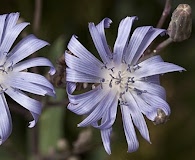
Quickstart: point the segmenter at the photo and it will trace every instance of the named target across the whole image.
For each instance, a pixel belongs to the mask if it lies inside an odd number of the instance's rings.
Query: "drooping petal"
[[[77,114],[80,115],[89,114],[87,113],[92,112],[92,110],[96,107],[98,103],[100,103],[102,99],[106,96],[107,93],[101,89],[98,90],[95,91],[97,92],[89,92],[93,94],[91,94],[85,98],[85,101],[80,101],[80,103],[76,104],[72,104],[71,102],[68,106],[68,109]]]
[[[112,128],[107,128],[109,129],[102,129],[101,132],[101,136],[104,147],[106,151],[109,155],[111,154],[110,139],[111,134],[112,130]]]
[[[27,72],[12,72],[11,74],[7,75],[7,79],[16,79],[19,83],[19,81],[23,82],[23,81],[31,83],[36,85],[42,87],[42,89],[44,89],[47,93],[49,95],[53,93],[53,94],[54,96],[55,92],[53,85],[43,76],[38,74]],[[51,91],[52,93],[50,93]]]
[[[174,64],[166,62],[157,62],[155,63],[148,63],[144,65],[146,66],[141,68],[137,70],[136,69],[135,76],[136,74],[136,78],[148,77],[149,76],[155,75],[162,74],[170,72],[178,71],[182,71],[186,70],[184,68]]]
[[[12,131],[12,121],[10,113],[5,97],[3,93],[1,93],[0,96],[0,145],[7,140],[7,139],[10,135]]]
[[[82,102],[83,100],[83,102],[89,99],[90,99],[92,94],[94,95],[99,89],[100,91],[100,87],[98,86],[94,89],[84,93],[76,95],[72,95],[72,94],[76,88],[76,83],[68,82],[67,81],[66,87],[67,87],[66,89],[70,103],[77,104]]]
[[[37,38],[33,35],[30,35],[26,37],[19,42],[11,51],[8,55],[8,60],[7,58],[8,65],[10,62],[10,65],[14,65],[15,64],[21,60],[27,57],[33,53],[47,45],[49,44],[45,41],[41,40]]]
[[[50,67],[49,74],[51,75],[55,74],[56,71],[53,65],[47,58],[41,57],[35,57],[37,58],[32,58],[18,63],[13,66],[13,71],[15,72],[19,72],[28,68],[39,66],[48,66]]]
[[[31,93],[44,96],[45,95],[48,93],[50,93],[50,90],[46,89],[48,88],[43,88],[40,86],[30,82],[26,81],[23,79],[16,77],[12,76],[11,78],[7,78],[5,84],[13,88],[18,89],[29,92],[30,93]]]
[[[68,67],[74,70],[87,74],[94,76],[101,77],[101,68],[100,68],[95,65],[93,65],[82,60],[74,56],[67,53],[65,53],[65,60]]]
[[[162,86],[152,83],[149,82],[149,83],[146,81],[147,82],[143,81],[136,81],[134,84],[134,86],[135,88],[140,90],[151,94],[162,98],[162,99],[166,100],[166,92],[164,88]]]
[[[89,63],[91,63],[98,66],[98,67],[102,67],[103,65],[104,64],[100,61],[93,55],[78,41],[76,36],[74,35],[73,35],[70,40],[67,47],[72,53],[84,61],[85,61]]]
[[[77,71],[74,70],[69,68],[66,68],[66,81],[75,82],[81,82],[85,83],[83,82],[90,83],[100,83],[102,78],[87,74]]]
[[[133,16],[135,17],[127,17],[120,22],[118,29],[118,33],[117,38],[114,45],[114,61],[117,63],[121,63],[124,51],[125,48],[128,42],[129,35],[131,30],[132,25],[135,19],[137,19],[137,17]]]
[[[118,101],[117,94],[116,94],[114,99],[108,110],[105,112],[101,120],[101,124],[99,126],[97,122],[96,121],[93,125],[93,127],[103,130],[101,129],[106,129],[111,128],[114,122],[115,122],[117,111],[118,105]]]
[[[76,88],[76,83],[74,82],[68,82],[67,80],[66,86],[66,90],[70,103],[75,103],[75,99],[78,100],[76,99],[77,95],[72,95],[73,91],[74,92]],[[81,97],[84,98],[85,98],[85,96]],[[88,93],[87,91],[86,93]]]
[[[149,94],[150,93],[144,93],[139,96],[148,104],[153,107],[156,112],[157,112],[158,107],[159,108],[163,110],[164,111],[166,115],[170,115],[171,111],[170,112],[170,108],[167,102],[161,98],[157,96]],[[155,118],[154,116],[153,118]]]
[[[35,127],[33,126],[37,123],[40,113],[41,115],[42,104],[38,101],[31,98],[27,96],[23,93],[20,91],[16,89],[9,88],[4,92],[7,94],[15,101],[22,106],[28,110],[29,110],[32,115],[34,119],[34,120],[30,122],[29,128]]]
[[[95,122],[96,122],[101,119],[104,113],[107,112],[107,111],[112,103],[113,103],[115,96],[115,94],[117,93],[108,91],[107,95],[102,98],[102,102],[101,100],[100,102],[97,106],[82,122],[78,124],[78,127],[84,127],[94,123]]]
[[[110,49],[108,44],[107,43],[106,37],[105,34],[105,28],[109,28],[111,23],[112,23],[112,20],[108,18],[104,18],[97,26],[96,24],[96,27],[99,33],[103,43],[105,50],[107,54],[107,56],[111,58],[113,56]]]
[[[140,110],[139,109],[138,105],[136,101],[130,92],[127,92],[125,95],[126,100],[128,105],[130,114],[131,114],[131,119],[132,117],[133,122],[139,131],[143,138],[147,140],[150,144],[150,141],[149,132],[144,118]]]
[[[128,152],[133,152],[137,150],[139,146],[139,143],[137,139],[135,131],[132,120],[130,115],[130,111],[128,106],[124,105],[121,105],[121,110],[123,122],[123,126],[126,138],[128,145]]]
[[[95,46],[104,64],[108,64],[110,61],[109,53],[107,53],[105,48],[104,47],[104,46],[101,35],[100,34],[98,31],[98,30],[94,24],[95,23],[89,23],[89,30]]]
[[[157,111],[156,110],[156,108],[155,107],[150,105],[141,98],[140,95],[136,94],[138,93],[132,92],[131,93],[135,100],[141,112],[145,115],[151,112]]]

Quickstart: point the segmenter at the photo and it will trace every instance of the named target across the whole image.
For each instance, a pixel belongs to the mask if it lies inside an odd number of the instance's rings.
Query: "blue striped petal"
[[[44,89],[50,93],[52,91],[54,95],[55,93],[54,88],[52,84],[43,76],[38,74],[27,72],[12,72],[11,74],[7,75],[8,82],[10,78],[10,80],[11,82],[11,79],[15,79],[22,82],[23,81],[29,82],[41,87],[44,86],[42,87],[47,87]]]
[[[121,110],[123,122],[123,126],[127,142],[128,146],[128,152],[133,152],[137,150],[139,146],[139,143],[137,139],[135,131],[132,120],[130,115],[130,111],[128,106],[124,105],[121,105]]]
[[[116,94],[115,97],[112,103],[109,108],[104,114],[102,117],[101,122],[101,123],[99,126],[97,122],[96,121],[93,125],[93,127],[103,130],[102,129],[104,130],[105,129],[111,128],[113,124],[115,121],[117,112],[118,104],[118,99]]]
[[[94,24],[95,23],[89,23],[89,27],[88,25],[90,33],[96,48],[104,64],[106,64],[110,62],[109,52],[108,54],[105,48],[104,47],[104,46],[101,35],[98,30]]]
[[[161,98],[157,96],[148,94],[149,93],[144,93],[146,94],[141,94],[140,97],[149,105],[154,108],[154,111],[157,111],[158,108],[162,109],[164,111],[166,115],[170,115],[171,111],[170,112],[170,108],[167,102]]]
[[[4,94],[0,94],[0,145],[7,140],[7,139],[10,135],[12,131],[12,122],[10,112],[5,98]]]
[[[149,132],[144,118],[140,110],[136,101],[130,92],[127,92],[125,95],[126,100],[128,105],[130,114],[133,121],[133,122],[139,131],[143,138],[147,140],[149,143],[150,141]]]
[[[89,91],[91,94],[84,99],[86,100],[81,101],[77,104],[70,103],[67,108],[73,112],[79,115],[82,115],[87,114],[92,111],[96,106],[97,108],[97,104],[100,103],[101,100],[105,97],[107,93],[101,89],[97,90],[95,91],[97,92],[91,92]],[[94,100],[91,100],[92,99]]]
[[[84,93],[76,95],[72,95],[72,94],[76,88],[76,84],[74,83],[68,82],[66,86],[67,88],[67,92],[70,103],[77,104],[82,102],[87,101],[91,99],[91,95],[93,95],[94,97],[95,93],[102,91],[101,90],[100,86],[98,86],[94,89]]]
[[[103,115],[109,108],[111,104],[112,104],[115,97],[115,94],[117,93],[107,91],[107,95],[103,97],[99,104],[97,106],[89,115],[88,117],[87,115],[87,119],[86,117],[82,122],[78,124],[78,127],[83,127],[93,124],[95,122],[96,122],[101,119]]]
[[[38,101],[31,98],[27,96],[23,93],[20,91],[16,89],[9,88],[4,92],[7,94],[15,101],[22,106],[28,110],[29,110],[32,115],[34,119],[34,120],[30,122],[29,128],[35,127],[33,126],[37,123],[40,113],[41,115],[42,104]]]
[[[97,67],[102,67],[103,65],[104,64],[100,61],[87,50],[77,39],[78,38],[74,35],[73,35],[70,40],[67,47],[72,53],[84,61],[85,61],[92,64],[99,66]]]
[[[136,75],[136,78],[141,78],[150,76],[160,74],[169,73],[167,72],[181,71],[185,71],[185,69],[184,68],[174,64],[166,62],[159,62],[155,63],[147,63],[146,67],[143,67],[135,71],[137,72],[133,73]]]
[[[131,64],[136,64],[138,60],[141,56],[145,50],[158,35],[166,31],[162,29],[157,29],[150,26],[143,26],[145,27],[140,27],[136,28],[131,37],[129,44],[127,48],[125,58],[126,56],[126,63]]]
[[[77,71],[74,70],[69,68],[66,68],[66,81],[75,82],[79,82],[94,83],[100,83],[102,78],[87,74]]]
[[[2,41],[0,49],[1,53],[2,51],[5,52],[9,52],[9,51],[13,44],[16,39],[22,30],[28,25],[30,24],[28,23],[22,23],[18,24],[12,28],[8,31],[7,32],[4,37],[3,41]]]
[[[15,64],[21,60],[27,57],[33,53],[47,45],[48,45],[48,43],[35,37],[34,35],[30,35],[26,37],[21,40],[11,51],[8,55],[7,63],[9,64],[10,62],[10,65],[14,65]]]
[[[104,18],[97,26],[96,24],[96,27],[99,33],[102,40],[102,42],[104,46],[104,48],[108,57],[112,58],[113,56],[113,55],[110,48],[109,49],[109,44],[108,46],[107,41],[105,35],[105,28],[109,28],[111,23],[112,23],[112,20],[108,18]]]
[[[101,132],[101,136],[104,148],[105,148],[106,151],[110,156],[111,152],[110,141],[110,137],[112,132],[112,128],[107,128],[109,129],[102,129]]]
[[[39,66],[48,66],[50,67],[49,74],[51,75],[55,74],[56,71],[53,65],[47,58],[41,57],[35,57],[37,58],[32,58],[18,63],[13,66],[13,71],[18,72],[19,72],[28,68]]]
[[[0,44],[1,44],[3,39],[4,29],[5,21],[7,14],[2,14],[4,15],[0,15],[0,25],[1,23],[0,28]]]
[[[129,35],[131,30],[132,25],[135,19],[137,19],[137,17],[133,16],[135,17],[127,17],[120,22],[118,29],[118,33],[117,38],[114,45],[114,60],[116,63],[120,63],[122,62],[123,52],[124,54],[124,49],[125,49],[128,42]]]
[[[101,68],[98,67],[94,65],[91,65],[91,64],[84,61],[74,56],[67,53],[65,53],[65,60],[68,67],[74,70],[87,74],[94,76],[101,77],[102,75],[101,76],[102,72],[101,74]]]
[[[134,84],[134,88],[141,90],[146,91],[146,92],[159,97],[165,100],[166,100],[166,93],[165,89],[161,86],[157,84],[152,83],[145,81],[147,82],[143,81],[136,81]]]

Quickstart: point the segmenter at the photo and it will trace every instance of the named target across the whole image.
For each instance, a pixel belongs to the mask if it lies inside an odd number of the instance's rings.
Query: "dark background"
[[[4,144],[0,146],[0,160],[22,159],[27,160],[43,159],[62,160],[66,159],[71,160],[135,160],[174,160],[190,160],[195,158],[195,83],[195,65],[194,61],[195,57],[195,51],[194,47],[195,37],[193,31],[191,36],[188,40],[178,43],[173,43],[162,51],[161,54],[164,60],[170,62],[177,64],[185,68],[187,72],[165,74],[161,79],[162,85],[166,88],[167,94],[167,100],[170,105],[172,112],[170,119],[166,124],[156,126],[151,122],[146,119],[149,128],[152,144],[148,143],[137,133],[140,144],[138,151],[131,153],[127,153],[127,145],[123,131],[120,113],[118,114],[116,123],[114,125],[114,129],[112,143],[112,153],[109,157],[105,152],[101,143],[101,137],[98,130],[89,128],[89,135],[85,128],[77,128],[77,124],[82,120],[82,116],[77,116],[66,109],[66,96],[64,88],[56,87],[57,95],[57,99],[49,98],[44,98],[43,101],[46,104],[37,126],[32,129],[27,128],[30,115],[21,107],[7,97],[8,103],[11,109],[13,124],[13,131],[10,137]],[[95,54],[97,54],[88,31],[88,22],[99,23],[103,18],[108,17],[113,20],[111,28],[106,31],[108,43],[112,46],[116,38],[118,24],[124,17],[137,15],[140,18],[135,23],[133,28],[144,25],[149,25],[156,26],[164,8],[165,0],[92,0],[52,0],[42,0],[41,15],[40,23],[36,26],[36,21],[34,17],[37,12],[35,3],[35,0],[1,0],[0,13],[3,14],[13,12],[20,12],[20,15],[23,20],[32,23],[24,30],[22,35],[33,33],[38,37],[47,41],[52,45],[43,49],[36,54],[42,56],[48,57],[57,67],[56,61],[64,53],[67,44],[72,34],[76,34],[83,45]],[[181,3],[187,3],[192,7],[193,24],[195,15],[193,11],[195,7],[195,1],[189,0],[173,0],[171,12]],[[77,151],[75,151],[75,141],[78,141],[78,136],[82,131],[87,142]],[[169,15],[163,27],[167,29],[171,15]]]

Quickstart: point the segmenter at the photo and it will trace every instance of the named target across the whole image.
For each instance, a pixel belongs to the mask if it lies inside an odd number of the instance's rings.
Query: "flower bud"
[[[190,37],[192,28],[192,22],[191,7],[187,4],[180,4],[174,11],[172,14],[171,20],[169,24],[169,26],[167,30],[168,34],[170,37],[174,42],[179,42],[188,39]]]

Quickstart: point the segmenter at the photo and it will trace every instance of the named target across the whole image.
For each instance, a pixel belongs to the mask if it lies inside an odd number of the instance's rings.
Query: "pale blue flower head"
[[[41,113],[42,104],[38,101],[29,97],[26,92],[44,96],[45,95],[55,96],[55,92],[52,84],[44,77],[38,74],[28,72],[27,69],[32,67],[41,66],[49,66],[50,68],[49,74],[54,74],[55,70],[53,66],[49,60],[43,57],[33,58],[27,60],[21,61],[38,50],[42,48],[48,44],[48,43],[35,37],[34,35],[30,35],[21,40],[19,43],[14,46],[12,45],[20,33],[29,23],[18,23],[19,13],[12,13],[8,14],[0,15],[0,145],[8,138],[11,133],[12,129],[12,121],[10,113],[5,97],[4,93],[11,97],[12,99],[25,108],[30,111],[32,115],[34,120],[30,122],[29,127],[33,127],[36,123]]]
[[[160,86],[159,75],[169,72],[185,70],[183,68],[171,63],[164,62],[161,57],[157,55],[140,62],[140,58],[146,49],[157,36],[164,33],[166,30],[154,28],[151,26],[145,26],[136,28],[130,38],[130,33],[132,25],[136,17],[127,17],[121,21],[118,30],[118,34],[112,51],[107,43],[104,29],[109,27],[112,21],[108,18],[103,19],[99,24],[95,26],[94,23],[89,23],[89,30],[94,43],[102,61],[99,60],[95,57],[78,41],[76,36],[73,35],[68,45],[68,48],[74,55],[65,52],[65,59],[67,66],[66,72],[67,90],[69,101],[68,109],[79,115],[88,115],[82,122],[78,124],[79,127],[92,126],[101,130],[101,135],[104,147],[107,153],[111,155],[110,142],[110,137],[112,130],[112,126],[115,121],[118,107],[120,108],[122,116],[124,131],[128,145],[128,152],[132,152],[138,149],[139,145],[134,127],[135,126],[139,131],[143,138],[150,142],[150,138],[148,129],[143,114],[152,121],[158,118],[159,110],[167,116],[170,114],[170,108],[166,101],[166,97],[164,87]],[[93,88],[89,91],[78,95],[73,95],[74,90],[75,92],[77,82],[82,83],[86,82],[95,84]]]

